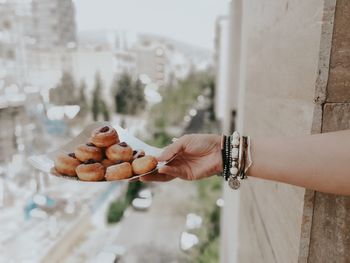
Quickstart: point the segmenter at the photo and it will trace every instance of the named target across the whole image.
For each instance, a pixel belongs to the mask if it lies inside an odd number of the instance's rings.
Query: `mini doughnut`
[[[120,164],[113,165],[107,168],[105,177],[107,181],[109,181],[120,180],[129,178],[133,175],[132,170],[132,168],[129,162],[124,162]]]
[[[103,154],[102,149],[101,149],[97,147],[93,144],[91,143],[86,143],[88,144],[79,145],[75,150],[75,154],[78,160],[82,161],[80,162],[85,162],[89,160],[101,161],[103,157]]]
[[[104,126],[104,127],[94,130],[90,138],[90,142],[97,146],[98,147],[108,147],[114,144],[119,143],[119,139],[118,135],[116,131],[113,127],[109,126]]]
[[[81,163],[76,157],[74,153],[69,153],[71,154],[59,154],[55,160],[54,163],[55,169],[61,174],[69,176],[76,176],[76,167],[80,165]]]
[[[107,158],[113,161],[121,161],[128,162],[132,160],[133,158],[133,149],[124,142],[121,143],[112,145],[108,149],[107,147],[106,154]]]
[[[158,163],[155,157],[149,155],[147,156],[141,157],[134,160],[132,163],[133,172],[138,175],[146,173],[151,171],[155,169],[156,168]]]
[[[88,161],[80,165],[76,168],[76,172],[79,179],[83,181],[99,181],[104,180],[105,170],[105,169],[102,164],[98,163],[97,163],[93,160],[88,160]]]
[[[110,166],[115,165],[120,163],[122,162],[118,162],[107,159],[103,159],[105,160],[102,160],[101,164],[106,168],[108,168]]]

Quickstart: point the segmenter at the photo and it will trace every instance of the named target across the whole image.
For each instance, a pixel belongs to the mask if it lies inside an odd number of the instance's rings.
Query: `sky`
[[[136,33],[149,33],[168,37],[203,48],[213,49],[215,22],[216,16],[227,14],[229,1],[227,0],[74,0],[76,8],[78,31],[98,30],[107,29],[114,29],[127,32]]]

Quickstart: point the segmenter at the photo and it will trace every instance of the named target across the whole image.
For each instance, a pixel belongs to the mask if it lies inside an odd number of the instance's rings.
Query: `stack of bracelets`
[[[242,136],[236,131],[232,135],[228,136],[223,135],[222,138],[221,146],[223,165],[223,171],[222,175],[228,183],[231,188],[236,190],[240,187],[241,181],[247,178],[246,174],[248,170],[252,164],[250,148],[250,137]]]

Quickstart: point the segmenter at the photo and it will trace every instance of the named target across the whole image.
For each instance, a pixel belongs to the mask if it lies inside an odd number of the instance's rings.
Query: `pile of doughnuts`
[[[134,150],[125,142],[120,142],[118,134],[115,129],[110,126],[105,126],[94,130],[88,142],[84,144],[77,146],[74,152],[67,154],[59,154],[55,160],[54,165],[57,172],[63,175],[74,177],[76,176],[83,181],[104,181],[102,180],[112,181],[126,179],[133,177],[133,176],[147,173],[155,169],[158,163],[155,157],[148,155],[147,156],[143,150]]]

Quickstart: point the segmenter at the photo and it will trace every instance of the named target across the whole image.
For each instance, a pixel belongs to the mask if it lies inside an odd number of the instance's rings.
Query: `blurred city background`
[[[177,180],[166,184],[116,183],[78,183],[48,176],[32,168],[26,161],[29,156],[50,152],[74,137],[91,122],[105,120],[123,127],[151,145],[164,148],[172,139],[185,133],[204,132],[220,133],[215,115],[223,113],[219,102],[225,98],[215,96],[219,62],[226,62],[218,50],[225,48],[227,37],[221,31],[227,31],[228,0],[185,1],[135,0],[130,1],[38,0],[0,0],[0,257],[0,262],[51,262],[123,262],[127,263],[140,262],[219,262],[220,208],[224,205],[220,177],[188,184]]]
[[[173,181],[165,184],[117,183],[79,183],[52,177],[35,170],[27,162],[28,157],[52,151],[75,136],[91,122],[106,120],[125,129],[151,145],[163,147],[182,134],[200,132],[229,134],[236,130],[254,137],[293,136],[350,129],[350,19],[350,0],[178,0],[174,1],[158,0],[0,0],[0,263],[83,262],[221,263],[269,262],[349,262],[349,256],[350,198],[329,195],[281,183],[249,178],[238,191],[233,191],[217,176],[197,182]]]

